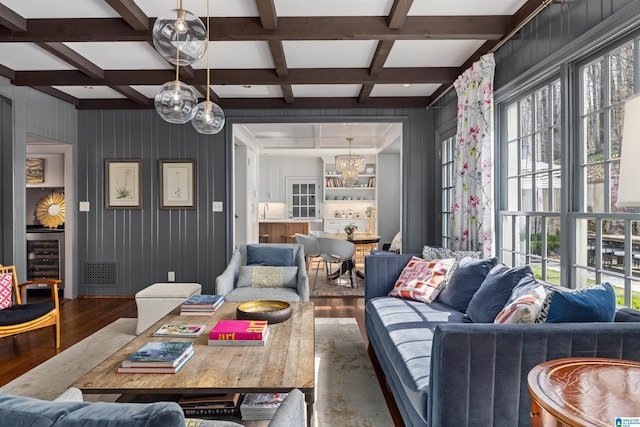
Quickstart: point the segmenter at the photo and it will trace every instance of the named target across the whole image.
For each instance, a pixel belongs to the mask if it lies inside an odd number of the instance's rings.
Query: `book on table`
[[[194,338],[201,334],[205,329],[206,325],[187,325],[165,324],[155,332],[153,334],[154,337],[169,337],[190,338]]]
[[[180,315],[187,315],[196,316],[198,315],[207,316],[212,314],[221,306],[224,301],[224,297],[221,295],[193,295],[181,304],[181,308]]]
[[[149,374],[175,374],[193,357],[194,353],[193,348],[192,351],[185,354],[178,362],[177,366],[123,366],[122,363],[116,368],[116,373],[126,373]]]
[[[208,345],[264,345],[269,334],[268,322],[260,320],[221,320],[213,327],[209,334]]]
[[[126,359],[121,364],[122,367],[169,367],[174,368],[184,361],[188,356],[193,354],[194,350],[193,346],[193,342],[167,341],[156,341],[147,343],[137,351]]]
[[[242,420],[267,420],[271,419],[282,402],[288,393],[246,393],[240,405],[240,411]]]

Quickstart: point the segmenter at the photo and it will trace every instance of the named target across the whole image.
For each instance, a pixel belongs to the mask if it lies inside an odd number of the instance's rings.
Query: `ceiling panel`
[[[459,66],[483,44],[485,40],[400,40],[395,42],[387,60],[385,63],[385,68],[396,67],[452,67]]]
[[[112,99],[125,98],[125,96],[110,88],[105,86],[90,86],[86,87],[80,86],[54,86],[54,89],[59,90],[79,99],[84,99],[101,98]]]
[[[274,0],[276,11],[279,16],[363,16],[384,16],[388,15],[393,4],[393,0],[315,0],[311,1],[291,0]]]
[[[269,86],[261,85],[240,86],[236,85],[212,85],[211,87],[217,95],[223,98],[281,98],[283,95],[280,86],[267,85]]]
[[[430,96],[441,86],[436,84],[412,84],[408,86],[400,84],[378,84],[372,89],[370,97],[388,97],[421,96]]]
[[[355,68],[368,67],[374,55],[377,44],[377,42],[372,40],[356,40],[344,41],[283,41],[283,47],[287,61],[287,65],[291,68]]]
[[[6,6],[23,17],[28,19],[47,18],[115,18],[119,17],[118,13],[114,10],[103,0],[6,0],[2,0],[2,4]]]
[[[211,0],[209,5],[210,9],[210,16],[215,17],[253,17],[258,16],[258,11],[255,0]],[[136,4],[142,9],[147,16],[154,17],[163,16],[161,17],[171,16],[167,13],[176,8],[176,0],[135,0]],[[183,0],[183,8],[200,17],[206,17],[206,2],[203,0]]]
[[[74,67],[37,46],[29,43],[0,43],[0,64],[6,67],[16,71],[45,70],[74,70]]]
[[[315,85],[292,85],[293,94],[297,97],[353,97],[357,96],[361,88],[361,85],[347,84],[338,84],[334,85],[320,84]]]
[[[210,66],[211,69],[253,69],[275,68],[267,41],[231,41],[229,42],[210,42],[210,48],[208,53]],[[207,59],[206,55],[192,66],[196,69],[206,69],[207,65]]]
[[[449,0],[445,1],[431,0],[414,0],[408,14],[409,16],[450,15],[513,15],[522,5],[526,3],[526,0]]]
[[[137,70],[152,69],[172,69],[174,67],[161,57],[153,47],[147,43],[143,42],[67,42],[66,45],[99,67],[105,70],[122,70],[133,69]]]

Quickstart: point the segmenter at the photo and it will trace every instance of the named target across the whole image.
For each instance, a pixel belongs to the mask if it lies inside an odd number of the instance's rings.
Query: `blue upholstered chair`
[[[260,244],[238,245],[223,273],[216,278],[215,293],[224,296],[226,301],[235,302],[244,302],[263,299],[291,302],[309,302],[309,285],[303,246],[299,244],[275,244]]]

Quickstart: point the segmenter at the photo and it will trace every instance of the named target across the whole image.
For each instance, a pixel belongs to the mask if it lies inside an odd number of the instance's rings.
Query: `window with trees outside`
[[[453,147],[455,136],[452,136],[441,141],[440,153],[441,161],[441,209],[441,234],[442,232],[441,243],[441,247],[448,247],[450,239],[450,215],[451,203],[453,195]]]
[[[640,308],[640,248],[637,208],[620,208],[616,207],[620,160],[622,154],[621,147],[625,100],[636,92],[638,75],[636,57],[638,50],[638,38],[619,46],[579,67],[580,103],[578,110],[580,148],[579,159],[576,163],[579,169],[578,180],[581,192],[575,216],[576,242],[575,277],[579,282],[589,284],[609,282],[615,287],[619,303]]]
[[[546,84],[505,105],[502,119],[505,125],[506,142],[502,146],[502,156],[506,161],[502,162],[502,205],[498,215],[501,226],[499,248],[502,261],[513,266],[528,264],[532,266],[536,277],[560,285],[561,213],[562,162],[561,137],[561,87],[559,78]]]

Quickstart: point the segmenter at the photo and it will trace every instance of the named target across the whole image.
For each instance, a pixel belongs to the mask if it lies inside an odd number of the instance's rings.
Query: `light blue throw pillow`
[[[616,300],[615,293],[612,287],[608,282],[604,284],[568,291],[555,291],[548,294],[544,301],[536,322],[541,323],[590,322],[614,322],[616,313]]]
[[[282,248],[268,245],[258,245],[247,245],[247,265],[278,266],[285,267],[292,266],[293,262],[293,247]]]

